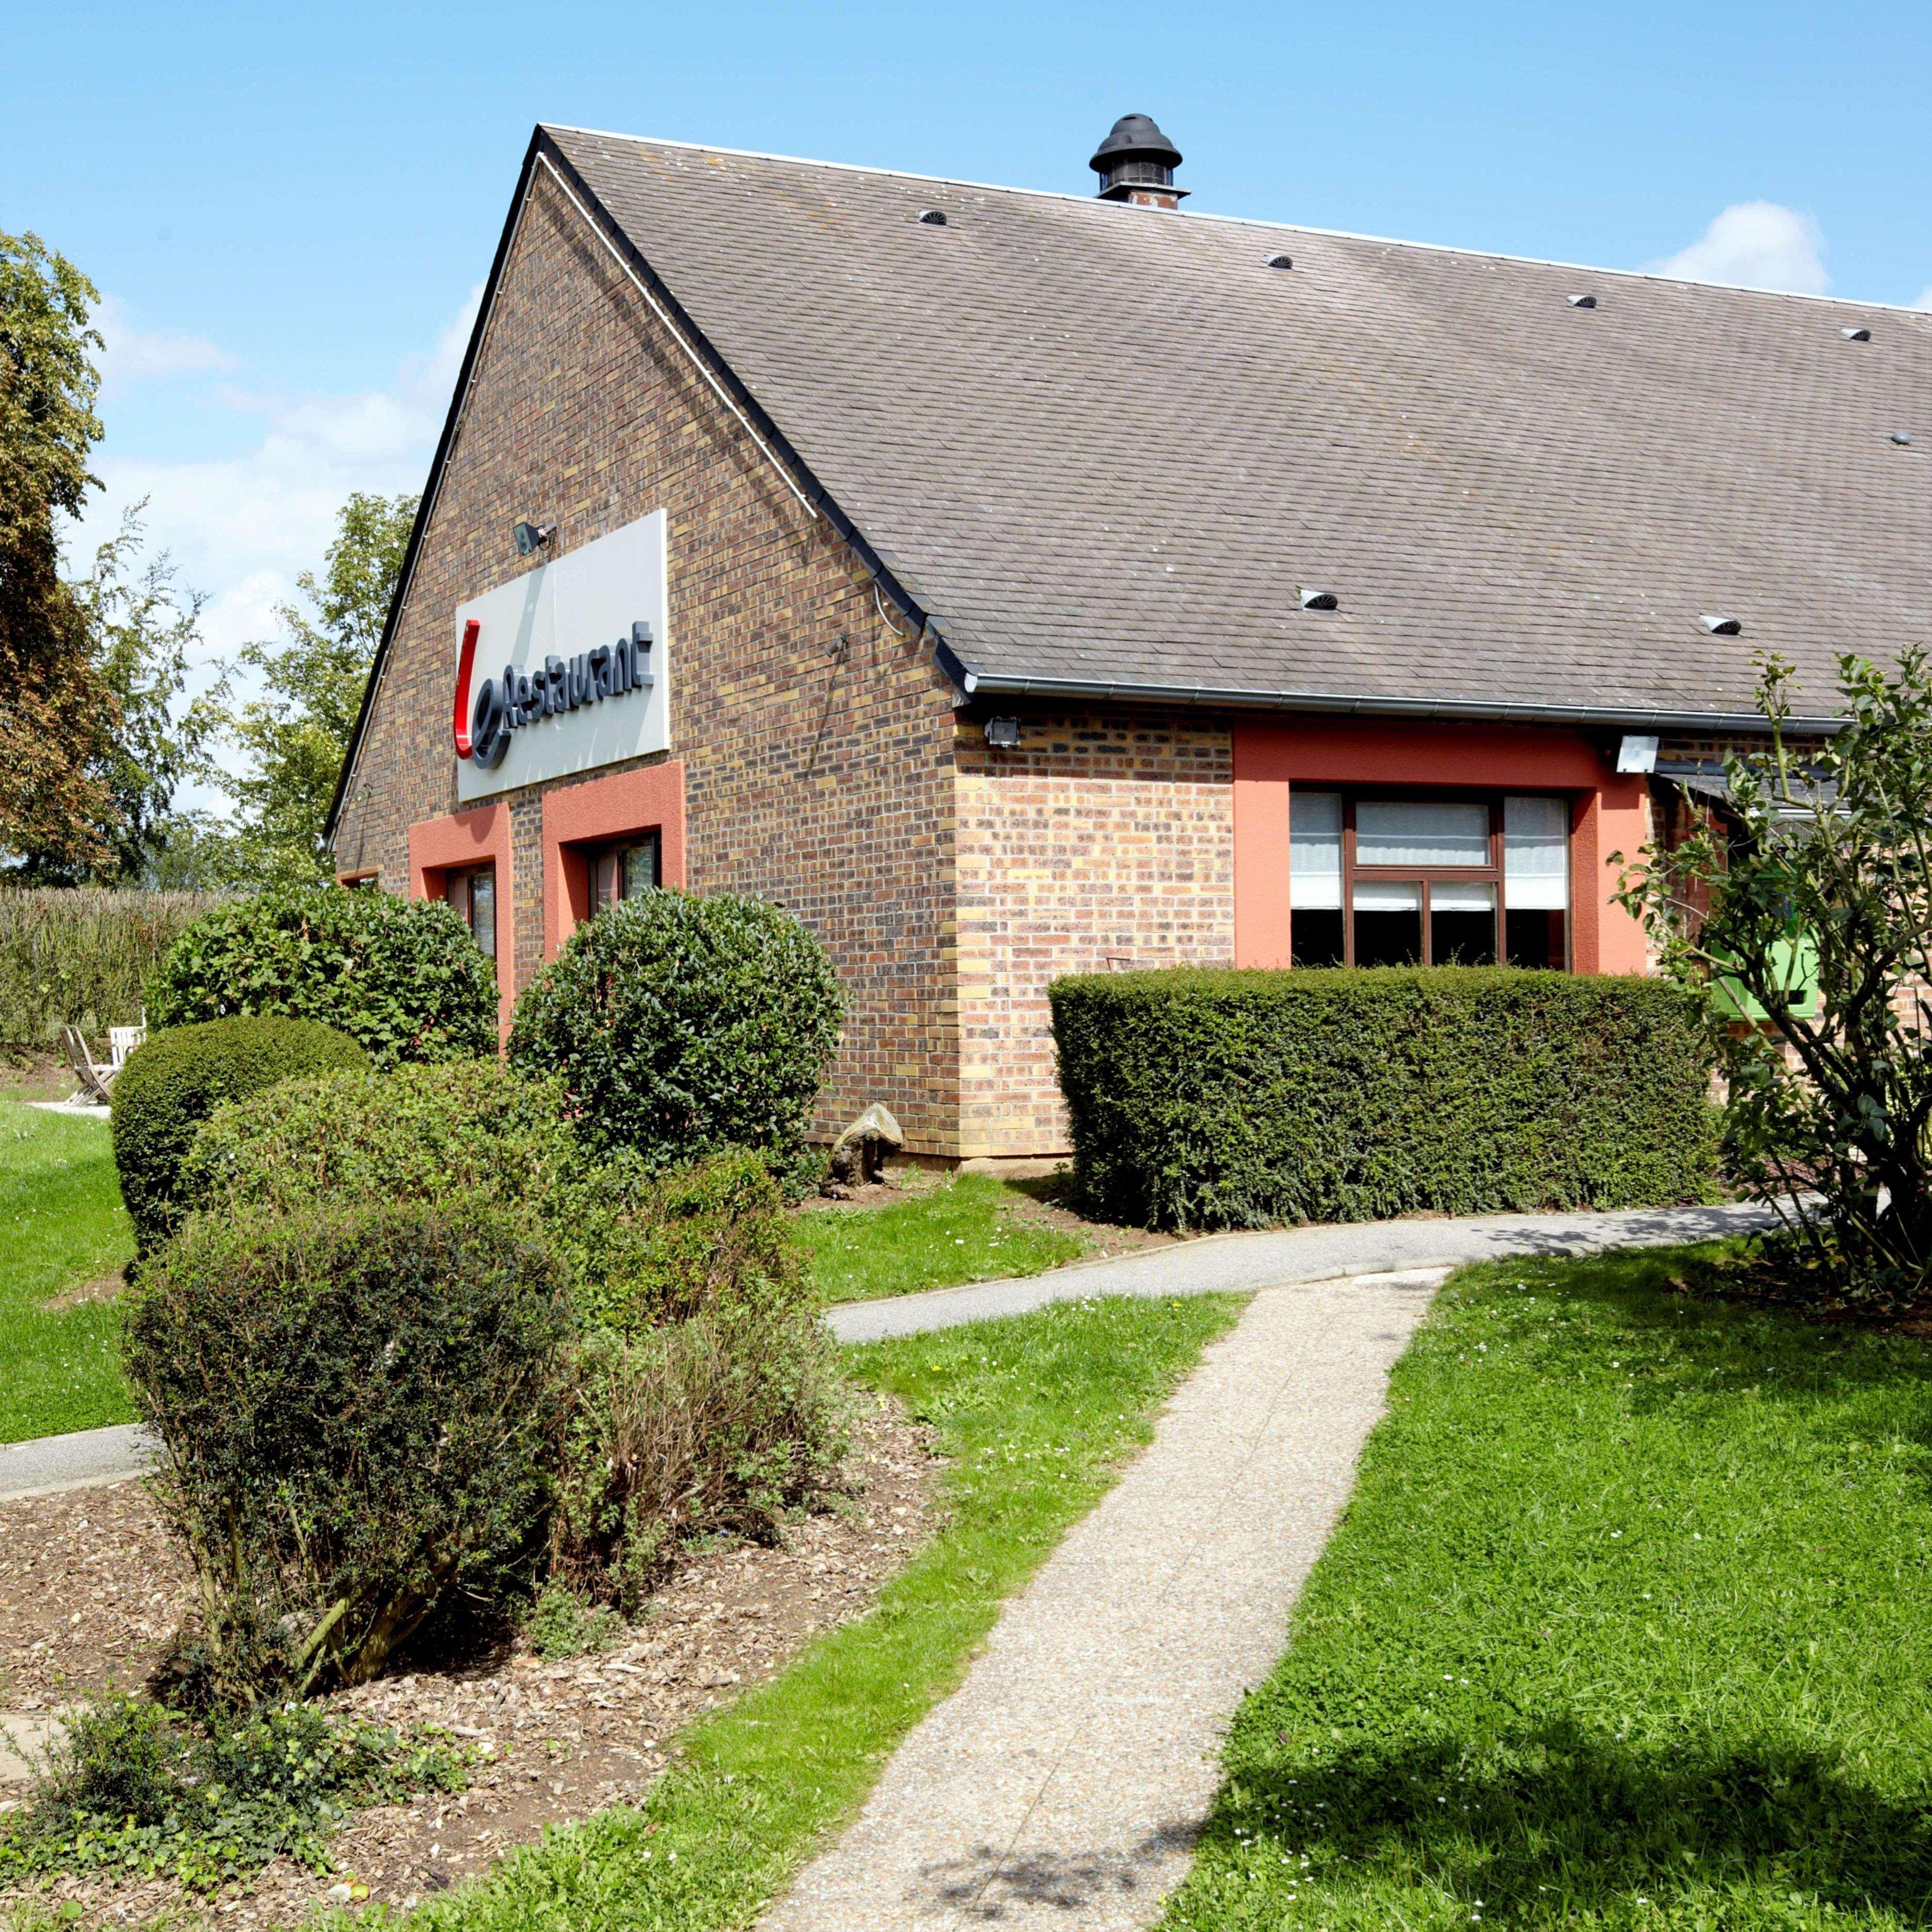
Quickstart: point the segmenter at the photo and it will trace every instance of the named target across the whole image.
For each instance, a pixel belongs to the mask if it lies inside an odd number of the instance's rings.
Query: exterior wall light
[[[554,533],[555,524],[536,524],[527,520],[520,520],[513,526],[513,534],[519,555],[530,556],[540,548],[548,545]]]
[[[1621,737],[1616,768],[1619,773],[1648,774],[1654,772],[1660,740],[1657,735],[1628,734]]]
[[[986,720],[983,729],[985,741],[991,747],[1000,749],[1016,749],[1020,746],[1022,737],[1020,721],[1016,718],[994,718]]]

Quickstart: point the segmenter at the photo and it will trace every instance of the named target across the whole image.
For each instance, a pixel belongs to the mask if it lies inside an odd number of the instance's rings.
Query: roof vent
[[[1890,434],[1889,440],[1894,445],[1903,447],[1909,447],[1912,445],[1913,437],[1910,433],[1901,430],[1894,430]]]
[[[1176,208],[1186,192],[1174,186],[1174,170],[1184,158],[1148,116],[1130,113],[1120,118],[1088,164],[1102,178],[1098,198],[1172,210]]]
[[[1706,613],[1700,614],[1697,621],[1702,629],[1712,635],[1736,636],[1742,632],[1742,620],[1736,616]]]
[[[1304,586],[1299,590],[1299,603],[1302,609],[1318,610],[1334,610],[1338,608],[1339,600],[1336,593],[1331,591]]]
[[[1292,256],[1286,254],[1279,254],[1268,258],[1266,266],[1271,268],[1283,270],[1292,269],[1294,264]]]
[[[1598,298],[1593,293],[1571,293],[1566,297],[1567,304],[1574,309],[1594,310],[1598,306]]]
[[[1868,326],[1848,326],[1842,328],[1840,332],[1842,338],[1847,341],[1861,343],[1869,342],[1871,339],[1871,332]]]
[[[935,208],[921,209],[916,218],[920,224],[935,226],[944,226],[948,225],[948,218],[944,211]]]

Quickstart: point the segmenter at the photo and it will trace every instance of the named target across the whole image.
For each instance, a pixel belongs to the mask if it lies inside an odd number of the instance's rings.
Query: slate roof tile
[[[1750,710],[1755,652],[1774,648],[1798,664],[1805,709],[1829,710],[1837,653],[1889,654],[1932,631],[1932,316],[551,128],[547,134],[858,526],[918,586],[962,663],[978,675],[1461,704],[1738,713]],[[1742,615],[1742,638],[1706,635],[1699,612]],[[1302,611],[1302,584],[1335,590],[1339,610]],[[1587,287],[1599,306],[1574,310],[1565,297]],[[1863,322],[1873,340],[1848,344],[1840,328]]]

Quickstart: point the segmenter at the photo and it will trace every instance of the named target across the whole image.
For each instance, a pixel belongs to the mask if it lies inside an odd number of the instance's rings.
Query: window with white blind
[[[1495,964],[1563,969],[1568,964],[1570,805],[1563,796],[1518,794],[1480,797],[1383,796],[1296,787],[1291,795],[1289,892],[1294,963],[1298,965]]]

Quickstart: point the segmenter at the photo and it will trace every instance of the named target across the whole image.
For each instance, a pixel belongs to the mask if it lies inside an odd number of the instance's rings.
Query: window
[[[1567,802],[1559,798],[1518,795],[1504,800],[1505,923],[1508,962],[1520,967],[1561,968],[1566,965],[1569,879]]]
[[[622,899],[631,898],[661,884],[661,838],[655,831],[594,850],[586,855],[590,870],[592,915]]]
[[[1289,892],[1293,962],[1298,965],[1494,964],[1500,956],[1512,965],[1561,968],[1567,965],[1569,806],[1564,798],[1530,795],[1486,798],[1373,797],[1295,789],[1291,799]]]
[[[485,956],[494,960],[496,956],[495,869],[493,864],[446,873],[445,897],[465,921],[476,944]]]

